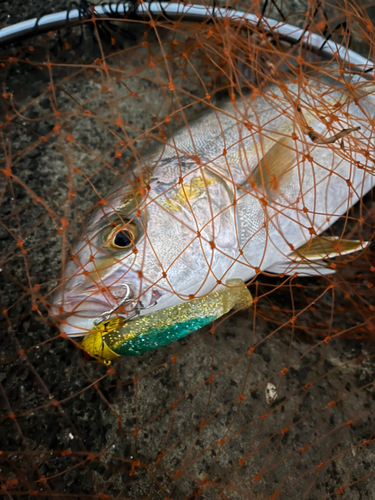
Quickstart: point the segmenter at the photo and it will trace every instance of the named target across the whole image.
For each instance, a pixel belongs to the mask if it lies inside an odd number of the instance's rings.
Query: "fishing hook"
[[[130,293],[131,293],[129,285],[125,284],[123,286],[126,290],[126,291],[125,295],[117,305],[113,308],[112,309],[101,314],[99,318],[98,318],[94,321],[94,325],[97,326],[104,321],[110,320],[109,319],[112,313],[119,309],[122,305],[134,302],[135,301],[129,300]]]
[[[121,286],[123,286],[126,290],[126,294],[116,306],[110,310],[105,312],[101,314],[101,316],[94,321],[94,326],[97,326],[103,322],[109,320],[111,315],[116,311],[122,306],[126,304],[131,304],[137,302],[129,298],[131,292],[129,285],[125,284]],[[126,321],[128,321],[139,315],[141,311],[153,307],[158,303],[156,301],[149,305],[145,307],[141,301],[139,300],[131,314],[126,317]]]

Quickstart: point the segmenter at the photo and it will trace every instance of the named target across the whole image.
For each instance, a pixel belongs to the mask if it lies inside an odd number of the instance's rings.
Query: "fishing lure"
[[[103,320],[96,325],[90,334],[85,337],[81,344],[82,348],[93,358],[108,366],[115,359],[121,356],[131,356],[143,353],[159,347],[165,346],[214,321],[234,308],[238,309],[252,305],[251,294],[242,281],[233,279],[228,281],[227,288],[213,292],[207,296],[177,305],[131,321],[127,318],[117,317]]]

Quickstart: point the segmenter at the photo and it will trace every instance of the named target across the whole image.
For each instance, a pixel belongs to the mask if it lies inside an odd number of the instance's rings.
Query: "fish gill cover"
[[[1,347],[0,356],[0,496],[10,499],[281,499],[372,498],[374,481],[374,261],[371,242],[374,231],[372,177],[375,159],[374,144],[373,78],[367,68],[350,67],[339,60],[338,50],[327,60],[299,43],[290,44],[260,22],[267,17],[291,24],[373,59],[375,33],[372,4],[354,2],[226,2],[219,5],[257,15],[258,25],[208,15],[203,23],[161,13],[156,17],[119,19],[114,10],[105,20],[93,16],[73,26],[27,38],[1,51],[0,276]],[[246,257],[246,269],[233,278],[246,280],[253,299],[190,335],[137,356],[119,357],[108,367],[86,360],[78,336],[71,337],[70,312],[64,304],[64,293],[89,278],[99,286],[108,269],[122,268],[119,258],[107,253],[117,246],[130,248],[126,256],[150,255],[150,248],[137,253],[138,241],[158,243],[151,253],[162,266],[170,249],[183,245],[164,271],[148,298],[151,306],[167,291],[179,305],[208,297],[214,288],[183,295],[185,282],[174,279],[176,266],[184,266],[186,280],[193,278],[228,289],[227,268],[217,272],[221,254],[248,248],[262,229],[248,234],[233,213],[237,204],[254,198],[266,216],[265,239],[288,258],[281,262],[258,252]],[[294,209],[300,186],[291,172],[308,172],[327,171],[326,181],[312,182],[303,193],[314,193],[312,206],[302,206],[289,229],[279,224],[283,212]],[[100,292],[118,305],[125,296],[114,281]],[[170,218],[144,220],[143,203],[156,206]],[[188,251],[200,237],[205,256],[207,242],[212,256],[199,268],[199,251]],[[283,242],[289,242],[297,223],[301,225],[302,242],[284,252]],[[199,154],[183,150],[177,136],[182,127]],[[187,219],[195,214],[198,229],[187,245],[180,223],[192,235]],[[18,3],[11,17],[45,14]],[[222,125],[229,115],[239,138],[236,142]],[[88,269],[106,247],[107,264]],[[106,312],[98,301],[86,325]],[[263,147],[240,150],[246,138]],[[279,118],[293,124],[275,129],[271,125]],[[122,209],[134,202],[135,215],[130,216]],[[89,258],[84,260],[81,244],[91,247]],[[149,160],[155,150],[165,155],[153,163]],[[69,7],[65,2],[54,2],[55,11]],[[120,188],[121,203],[116,205],[114,193]],[[250,226],[256,215],[245,211]],[[90,242],[104,231],[100,244]],[[220,155],[209,157],[220,146]],[[138,278],[146,280],[137,266]]]

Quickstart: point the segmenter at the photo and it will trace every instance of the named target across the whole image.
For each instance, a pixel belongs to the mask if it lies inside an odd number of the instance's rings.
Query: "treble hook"
[[[101,314],[100,318],[98,318],[94,321],[94,325],[97,326],[103,322],[109,320],[112,313],[119,309],[122,305],[136,302],[130,299],[129,300],[130,292],[130,288],[127,284],[121,285],[126,288],[126,294],[116,306],[110,310],[105,312]],[[141,310],[146,309],[153,307],[157,304],[157,300],[153,303],[146,307],[145,308],[140,300],[135,307],[133,314],[131,314],[125,319],[128,320],[132,319],[136,316],[139,315]]]
[[[94,321],[94,325],[97,326],[104,321],[106,321],[110,318],[111,314],[117,310],[123,305],[127,303],[131,303],[132,301],[133,300],[129,300],[130,293],[130,288],[127,284],[121,285],[126,288],[126,294],[116,306],[110,310],[105,312],[101,314],[100,318],[98,318]]]

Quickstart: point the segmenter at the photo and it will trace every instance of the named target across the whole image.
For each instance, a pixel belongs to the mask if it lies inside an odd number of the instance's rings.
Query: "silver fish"
[[[319,275],[333,272],[324,259],[363,249],[368,243],[319,236],[373,187],[375,91],[374,84],[359,77],[331,82],[321,76],[320,81],[309,81],[302,87],[294,83],[270,86],[265,92],[212,108],[143,158],[145,179],[137,186],[119,184],[106,199],[107,204],[97,207],[87,222],[86,231],[64,269],[63,282],[55,294],[53,313],[61,319],[61,330],[70,336],[85,335],[104,319],[122,316],[128,319],[153,313],[220,290],[231,280],[241,279],[246,282],[260,272],[283,274]]]

